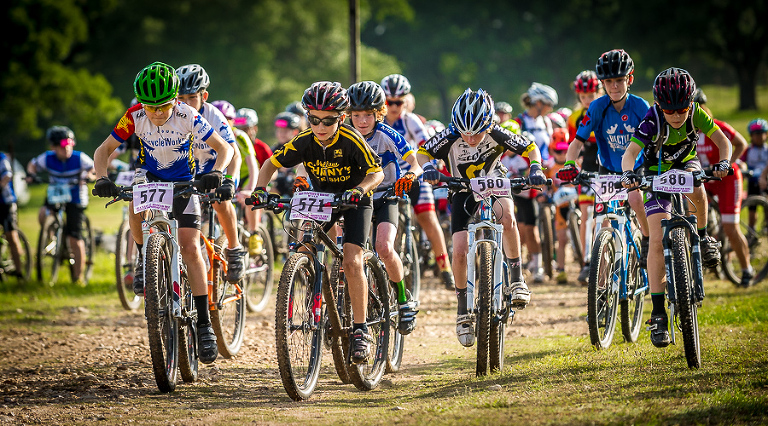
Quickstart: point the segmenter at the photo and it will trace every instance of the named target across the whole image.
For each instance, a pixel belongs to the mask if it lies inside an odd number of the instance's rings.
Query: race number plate
[[[293,220],[310,219],[318,221],[329,221],[332,214],[332,207],[328,204],[334,200],[334,195],[329,193],[316,192],[312,191],[302,191],[295,194],[291,200],[291,213],[289,218]]]
[[[668,170],[668,171],[658,176],[654,176],[653,183],[653,190],[655,191],[669,193],[693,193],[694,181],[692,172],[681,170]]]
[[[49,204],[63,204],[71,202],[72,199],[71,194],[71,185],[64,183],[53,183],[48,186],[47,193],[47,199]]]
[[[150,209],[156,209],[169,212],[172,211],[173,199],[173,182],[154,182],[135,185],[133,187],[133,191],[134,213],[138,213]]]
[[[621,175],[599,175],[593,181],[592,188],[596,195],[596,199],[600,202],[604,202],[626,200],[628,199],[628,192],[624,189],[618,189],[613,185],[621,180]]]
[[[470,179],[470,185],[473,192],[474,198],[477,201],[490,196],[511,196],[511,191],[510,182],[508,179],[499,177],[480,177]]]

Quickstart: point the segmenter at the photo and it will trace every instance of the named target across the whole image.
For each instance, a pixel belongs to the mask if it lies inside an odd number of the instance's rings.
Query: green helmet
[[[134,82],[134,92],[138,101],[143,104],[150,105],[159,105],[167,102],[175,98],[178,93],[180,82],[174,68],[161,62],[154,62],[138,73]]]

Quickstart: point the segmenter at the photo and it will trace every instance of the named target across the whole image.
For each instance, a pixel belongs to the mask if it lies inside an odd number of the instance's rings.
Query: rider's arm
[[[411,167],[410,172],[414,173],[415,176],[420,176],[423,172],[419,162],[417,159],[418,153],[414,152],[406,157],[405,160]]]
[[[213,169],[223,172],[231,160],[233,155],[233,148],[217,133],[214,131],[206,141],[217,153],[216,161],[214,165]]]
[[[745,151],[748,145],[746,140],[739,132],[734,132],[734,134],[730,141],[732,145],[732,153],[730,161],[733,165],[741,156]]]
[[[111,154],[120,146],[121,142],[116,139],[111,133],[94,152],[94,168],[96,177],[108,176],[107,169],[110,162]]]
[[[260,188],[265,188],[272,180],[274,176],[278,169],[278,167],[273,163],[272,158],[274,157],[270,157],[270,159],[265,162],[259,170],[258,177],[256,181],[255,187]]]
[[[575,162],[578,158],[580,154],[583,147],[583,141],[578,138],[574,138],[572,142],[569,145],[568,149],[566,153],[566,162],[571,161]]]
[[[427,154],[423,153],[422,153],[420,149],[416,154],[416,160],[420,166],[422,166],[432,160]]]
[[[233,177],[233,179],[238,179],[240,175],[240,171],[242,158],[238,144],[234,143],[228,144],[232,149],[232,157],[229,163],[226,167],[226,172],[225,174]]]
[[[367,174],[358,186],[362,189],[364,194],[365,194],[377,188],[384,178],[384,173],[381,171],[377,171],[375,172],[371,172]]]
[[[642,147],[637,143],[631,141],[628,145],[627,149],[622,157],[622,171],[633,171],[636,162],[637,156],[641,153]]]

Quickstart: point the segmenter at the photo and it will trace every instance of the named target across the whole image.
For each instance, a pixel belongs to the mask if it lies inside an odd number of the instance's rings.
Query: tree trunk
[[[736,68],[737,77],[739,89],[739,111],[752,110],[757,110],[756,93],[756,78],[757,68],[759,64],[744,63],[737,67]]]

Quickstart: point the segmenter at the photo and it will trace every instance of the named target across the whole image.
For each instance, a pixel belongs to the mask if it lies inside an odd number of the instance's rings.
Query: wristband
[[[224,178],[232,180],[233,179],[232,175],[224,174],[226,175],[223,175]]]
[[[530,160],[531,165],[535,164],[539,164],[539,165],[541,164],[540,161],[536,160]]]
[[[575,161],[571,160],[569,161],[567,161],[562,165],[567,166],[571,165],[575,166]]]

